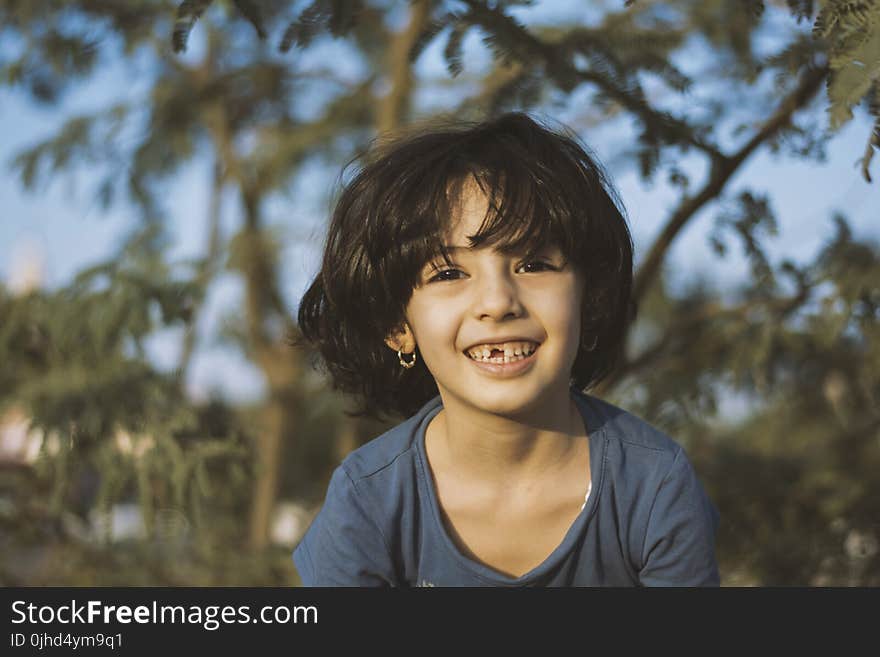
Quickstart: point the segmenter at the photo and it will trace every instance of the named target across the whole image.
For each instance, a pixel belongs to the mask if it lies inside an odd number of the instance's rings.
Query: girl
[[[315,346],[336,390],[356,394],[365,402],[358,415],[392,414],[408,419],[348,455],[334,472],[321,510],[292,555],[303,584],[322,586],[526,586],[719,585],[714,543],[719,517],[680,445],[634,415],[583,392],[606,377],[621,355],[631,319],[632,244],[619,199],[602,170],[573,135],[550,129],[517,112],[482,124],[448,126],[420,132],[374,148],[342,193],[332,217],[320,272],[302,299],[298,318],[304,342]]]

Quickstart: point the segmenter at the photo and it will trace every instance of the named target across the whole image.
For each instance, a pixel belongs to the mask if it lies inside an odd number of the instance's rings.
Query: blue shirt
[[[589,440],[591,488],[586,503],[559,545],[540,565],[515,579],[465,556],[450,538],[443,523],[424,444],[426,425],[443,408],[439,395],[427,402],[416,414],[348,455],[333,473],[323,506],[292,555],[304,586],[716,586],[721,584],[715,554],[715,536],[720,518],[682,448],[668,436],[632,414],[572,387],[570,391],[584,420]]]

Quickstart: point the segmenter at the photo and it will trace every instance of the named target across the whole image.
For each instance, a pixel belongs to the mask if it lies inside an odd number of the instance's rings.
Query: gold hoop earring
[[[411,352],[412,356],[412,360],[408,362],[404,360],[402,352],[399,349],[397,353],[399,360],[401,366],[407,369],[411,368],[415,365],[417,358],[415,350]]]

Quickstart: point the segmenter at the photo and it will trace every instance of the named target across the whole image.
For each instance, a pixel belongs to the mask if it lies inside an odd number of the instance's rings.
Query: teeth
[[[479,345],[471,349],[466,353],[473,359],[485,362],[505,363],[520,360],[530,355],[537,349],[537,344],[528,342],[513,342],[500,345]],[[493,349],[504,351],[504,356],[491,358],[491,353]]]

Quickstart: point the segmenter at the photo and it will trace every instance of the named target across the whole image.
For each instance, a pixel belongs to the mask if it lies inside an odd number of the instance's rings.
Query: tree
[[[866,179],[877,140],[876,61],[877,3],[785,3],[702,1],[606,3],[592,23],[543,22],[526,2],[413,2],[402,16],[394,3],[313,2],[292,19],[288,2],[105,3],[94,0],[59,4],[4,2],[1,16],[25,46],[3,64],[7,80],[46,102],[109,58],[125,58],[146,47],[156,72],[148,102],[115,105],[93,116],[72,118],[50,139],[19,155],[16,166],[26,185],[85,161],[109,166],[98,192],[111,202],[123,187],[149,227],[177,218],[161,203],[163,183],[188,159],[209,156],[216,199],[229,186],[239,197],[242,229],[229,244],[229,263],[245,280],[244,318],[230,332],[270,382],[267,399],[258,412],[265,424],[247,442],[257,476],[251,478],[248,544],[259,553],[265,548],[268,520],[278,489],[290,490],[295,476],[316,482],[309,489],[320,495],[326,470],[315,472],[287,457],[319,454],[304,427],[309,407],[336,397],[310,383],[300,356],[287,350],[283,336],[297,333],[279,289],[278,244],[266,231],[264,204],[289,186],[309,158],[323,158],[331,172],[374,135],[434,114],[417,101],[442,88],[456,92],[448,112],[475,119],[513,108],[552,112],[584,97],[574,125],[632,125],[633,149],[626,154],[646,183],[664,179],[677,190],[678,202],[638,265],[635,293],[640,309],[623,365],[598,393],[653,421],[685,444],[724,518],[718,544],[726,583],[874,583],[878,582],[878,443],[878,247],[854,238],[843,215],[836,218],[837,232],[811,264],[773,263],[765,248],[777,225],[771,197],[762,190],[730,187],[755,153],[769,148],[782,160],[820,159],[834,132],[824,129],[826,105],[838,128],[860,102],[867,103],[875,124],[861,166]],[[712,247],[721,258],[738,242],[750,260],[751,274],[732,295],[699,282],[683,293],[669,287],[670,248],[701,210],[715,213]],[[38,371],[18,364],[0,399],[24,400],[38,425],[61,431],[83,416],[83,408],[67,407],[53,425],[33,399],[59,399],[59,390],[42,384],[57,365],[48,360]],[[30,332],[40,336],[39,305],[63,303],[38,297],[14,301],[19,319],[0,355],[22,349]],[[300,64],[330,40],[345,46],[364,72],[345,80],[332,64],[316,71]],[[221,240],[212,239],[209,255],[189,279],[192,300],[186,312],[168,312],[167,321],[192,321],[219,258]],[[724,389],[751,395],[758,402],[742,425],[725,427],[713,415]],[[346,451],[374,435],[380,425],[343,417],[337,399],[326,407]],[[414,65],[434,44],[442,45],[449,75],[436,80],[416,74]],[[148,128],[134,148],[125,151],[113,137],[145,106]],[[131,424],[138,411],[114,399],[113,412],[92,405],[98,427]],[[168,52],[170,42],[182,51],[194,26],[206,35],[205,54],[192,65]],[[464,64],[470,35],[478,35],[492,60],[484,72]],[[108,499],[124,493],[108,484],[119,465],[108,460],[93,467]],[[159,265],[137,275],[142,284],[161,291]],[[703,160],[702,177],[690,176],[678,161],[691,157]],[[127,299],[144,314],[152,296],[138,292]],[[302,103],[309,93],[326,99],[304,117]],[[769,25],[775,29],[771,52],[756,43]],[[682,67],[681,56],[701,46],[705,55]],[[109,445],[112,433],[94,431],[96,444]],[[132,392],[147,400],[158,381]],[[103,41],[88,37],[99,24],[109,36]],[[61,337],[45,328],[46,350]],[[192,404],[177,397],[178,412],[192,412]],[[326,466],[337,456],[323,451],[317,461]],[[64,460],[50,453],[44,462],[56,465]],[[246,426],[228,417],[226,428]]]
[[[769,4],[788,7],[799,22],[814,16],[813,36],[821,40],[829,58],[828,94],[831,127],[836,130],[853,117],[852,108],[861,101],[866,102],[875,120],[862,161],[862,175],[870,182],[869,168],[874,148],[880,146],[880,104],[877,80],[880,74],[880,5],[871,0],[856,2],[848,0],[820,0],[818,12],[815,0],[770,0]],[[285,53],[295,43],[306,45],[322,27],[336,36],[344,35],[356,22],[356,15],[365,8],[362,0],[332,3],[314,0],[285,31],[279,47]],[[417,1],[410,29],[412,37],[408,39],[409,51],[416,53],[446,27],[454,25],[445,54],[453,76],[461,69],[461,39],[465,31],[475,23],[453,11],[428,23],[424,20],[431,3]],[[176,53],[185,50],[190,31],[203,12],[212,4],[213,0],[186,0],[178,6],[173,41]],[[240,0],[233,3],[264,40],[266,34],[258,4],[245,0]],[[760,18],[768,4],[765,0],[748,0],[742,8]],[[529,0],[498,2],[496,7],[534,4]],[[464,3],[473,6],[489,8],[492,3]],[[624,0],[628,8],[639,0]]]

